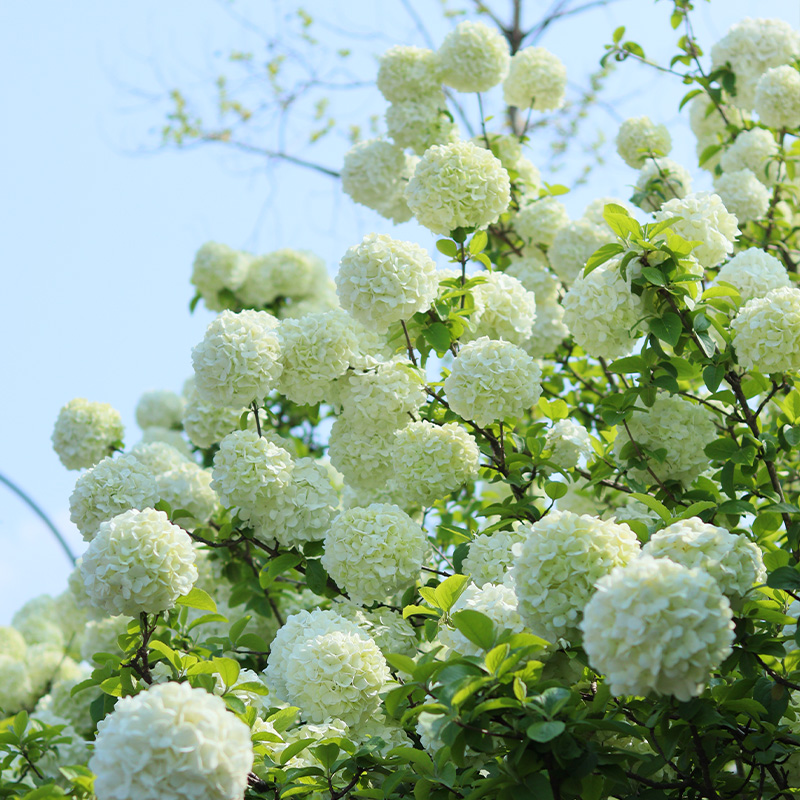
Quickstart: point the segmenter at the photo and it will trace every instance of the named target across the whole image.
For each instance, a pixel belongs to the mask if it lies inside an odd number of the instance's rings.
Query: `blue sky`
[[[397,228],[340,195],[335,181],[293,168],[262,169],[252,160],[208,148],[187,152],[141,153],[162,121],[157,104],[131,93],[131,87],[154,95],[168,86],[191,84],[212,73],[214,53],[242,44],[244,34],[223,3],[212,0],[139,0],[134,3],[99,3],[94,0],[19,2],[0,2],[0,101],[4,123],[0,128],[0,227],[5,298],[2,317],[4,389],[0,395],[0,470],[34,496],[80,551],[84,546],[69,522],[68,500],[76,475],[62,468],[48,441],[58,409],[75,395],[109,402],[122,412],[131,445],[140,437],[132,414],[139,395],[151,387],[178,390],[191,371],[190,350],[200,340],[211,315],[199,308],[193,317],[188,311],[190,269],[194,251],[209,238],[262,253],[285,245],[312,249],[325,258],[332,273],[343,250],[374,230],[432,245],[432,236],[412,223]],[[59,593],[70,567],[42,524],[11,494],[0,485],[0,625],[27,599],[42,592]],[[595,66],[614,28],[623,23],[653,58],[670,54],[671,32],[664,22],[673,4],[646,0],[622,0],[555,28],[541,42],[565,61],[572,81],[579,82]],[[645,114],[672,127],[676,159],[690,166],[694,147],[686,124],[678,120],[677,103],[685,88],[625,64],[611,81],[606,98],[615,101],[620,118]],[[336,6],[337,25],[366,33],[354,62],[366,79],[374,76],[373,56],[393,42],[421,44],[412,22],[395,0],[349,0]],[[710,45],[731,23],[747,15],[781,17],[800,27],[798,0],[699,0],[696,27],[701,40]],[[565,200],[575,216],[593,196],[626,193],[635,176],[613,153],[590,186]],[[346,109],[355,117],[382,112],[384,105],[374,92]],[[335,136],[316,156],[337,168],[346,143]],[[411,0],[428,15],[434,37],[439,41],[450,24],[434,18],[429,0]],[[598,109],[591,120],[611,142],[617,130],[610,114]],[[314,0],[302,4],[313,14],[330,14],[332,3]],[[229,4],[241,10],[271,7],[254,1]],[[264,14],[266,27],[278,28],[280,16]]]

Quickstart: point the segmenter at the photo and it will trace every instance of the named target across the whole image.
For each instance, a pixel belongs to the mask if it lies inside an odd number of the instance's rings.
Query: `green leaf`
[[[568,488],[565,483],[556,481],[547,481],[544,486],[545,492],[551,499],[556,500],[567,494]]]
[[[650,283],[659,286],[667,286],[668,281],[665,275],[657,268],[646,266],[641,271],[644,278]]]
[[[280,753],[279,762],[281,766],[285,765],[290,759],[304,750],[311,744],[317,741],[315,738],[304,738],[290,744]]]
[[[608,243],[599,248],[587,259],[584,271],[584,275],[588,275],[595,269],[624,251],[624,247],[618,243]]]
[[[668,522],[672,519],[672,515],[664,505],[655,498],[649,495],[641,493],[632,493],[630,497],[643,503],[660,516],[663,521]]]
[[[28,724],[28,713],[24,710],[20,710],[14,718],[13,727],[15,733],[18,739],[22,739],[23,736]]]
[[[328,575],[321,563],[319,559],[308,559],[306,566],[306,582],[309,589],[316,594],[322,595],[326,588],[328,580]]]
[[[199,291],[193,297],[190,302],[189,307],[190,313],[193,313],[202,297]]]
[[[433,346],[437,353],[442,354],[447,351],[450,346],[451,340],[450,332],[446,325],[440,322],[434,322],[428,327],[423,329],[422,333],[426,340]]]
[[[409,605],[404,607],[403,612],[403,618],[406,619],[411,616],[417,615],[439,617],[440,615],[438,611],[427,607],[416,605]]]
[[[613,44],[618,44],[621,40],[624,35],[626,29],[625,26],[620,26],[614,30],[612,37]]]
[[[559,184],[549,184],[545,182],[544,186],[548,194],[552,196],[558,196],[563,195],[569,192],[569,188],[563,185]]]
[[[553,721],[542,721],[536,722],[529,726],[526,732],[528,737],[534,741],[542,743],[549,742],[557,737],[565,730],[566,726],[564,722],[559,720]]]
[[[217,611],[216,603],[210,595],[201,589],[194,586],[187,595],[178,598],[176,604],[211,612],[214,613]]]
[[[768,575],[767,582],[768,587],[776,589],[784,589],[796,592],[800,589],[800,572],[793,567],[785,566],[777,569]]]
[[[603,215],[604,219],[611,230],[621,238],[626,239],[632,235],[638,237],[642,237],[642,231],[641,227],[637,221],[631,217],[627,210],[623,207],[613,203],[605,204]]]
[[[667,312],[663,317],[650,320],[649,325],[650,331],[661,340],[666,342],[674,347],[679,341],[682,330],[682,324],[680,318],[674,312]]]
[[[455,242],[449,239],[441,239],[436,242],[437,250],[448,257],[457,258],[459,250]]]
[[[726,461],[736,454],[740,448],[737,442],[728,438],[720,438],[709,443],[704,449],[705,454],[710,458],[717,461]]]
[[[556,399],[550,402],[541,397],[537,404],[537,406],[545,416],[552,420],[556,420],[565,419],[569,413],[569,408],[566,402],[560,399]]]
[[[461,574],[456,574],[445,579],[434,591],[435,600],[437,606],[446,612],[450,610],[454,604],[461,595],[469,582],[469,577]]]
[[[470,242],[468,249],[471,255],[476,255],[482,252],[486,247],[488,243],[488,236],[486,230],[480,230],[474,234]]]
[[[270,560],[261,571],[259,578],[259,583],[262,589],[265,589],[274,582],[275,578],[298,565],[303,560],[300,555],[293,553],[284,553]]]
[[[456,612],[452,617],[452,623],[468,640],[482,649],[487,650],[492,647],[494,640],[494,624],[489,617],[477,611],[469,609]]]
[[[716,392],[720,385],[724,377],[726,370],[722,365],[712,364],[704,368],[703,373],[703,379],[706,386],[712,393]]]

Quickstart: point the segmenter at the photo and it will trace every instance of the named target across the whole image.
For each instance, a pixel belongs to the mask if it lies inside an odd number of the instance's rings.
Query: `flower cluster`
[[[325,263],[315,253],[284,248],[252,259],[245,279],[236,294],[243,304],[258,309],[274,302],[279,298],[299,301],[315,294],[319,286],[325,284],[328,279]]]
[[[548,258],[553,270],[562,282],[568,284],[574,282],[583,269],[588,258],[603,245],[612,241],[614,237],[607,228],[599,226],[585,219],[581,219],[561,227],[558,231],[548,251]]]
[[[533,202],[522,206],[514,217],[512,224],[516,233],[522,238],[534,244],[548,246],[552,245],[557,233],[570,222],[569,216],[565,206],[559,201],[553,197],[545,197]]]
[[[112,452],[115,445],[120,444],[125,433],[120,414],[109,404],[89,401],[83,398],[75,398],[67,403],[59,412],[51,438],[53,448],[62,463],[67,469],[74,470],[83,469],[92,467]]]
[[[757,84],[754,102],[754,107],[762,123],[771,127],[779,129],[783,128],[794,129],[800,127],[800,74],[796,68],[787,65],[783,65],[766,71]]]
[[[721,268],[716,279],[731,284],[739,291],[743,304],[755,298],[761,298],[774,289],[790,287],[791,281],[785,268],[777,258],[759,248],[752,247],[738,253]]]
[[[716,178],[714,182],[714,188],[726,208],[735,215],[739,223],[760,219],[767,213],[770,200],[770,192],[749,168],[736,171],[726,172]]]
[[[507,104],[522,109],[530,108],[541,111],[558,109],[562,106],[567,82],[566,68],[559,58],[545,48],[537,47],[529,47],[518,51],[511,59],[509,71],[503,85],[504,99]]]
[[[197,251],[192,270],[191,281],[210,310],[220,311],[230,306],[225,297],[225,292],[232,293],[238,290],[247,276],[251,258],[248,254],[231,248],[226,245],[214,242],[208,242]]]
[[[488,26],[481,22],[463,21],[445,37],[437,52],[438,62],[441,79],[444,84],[461,92],[485,92],[501,82],[508,72],[510,59],[507,41],[497,29]]]
[[[527,530],[518,526],[512,530],[498,531],[491,534],[480,534],[470,543],[468,554],[462,563],[463,573],[470,576],[473,582],[479,587],[489,583],[496,584],[507,583],[511,576],[511,569],[514,563],[513,547],[524,540]]]
[[[616,137],[616,147],[619,155],[628,166],[641,170],[649,156],[667,156],[672,148],[671,136],[664,124],[656,125],[646,116],[627,119],[621,124]]]
[[[486,336],[491,339],[503,339],[517,345],[521,345],[531,336],[536,316],[536,298],[534,294],[526,290],[519,280],[503,272],[490,272],[485,277],[485,282],[478,284],[472,291],[476,309],[470,321],[470,329],[460,338],[463,343]]]

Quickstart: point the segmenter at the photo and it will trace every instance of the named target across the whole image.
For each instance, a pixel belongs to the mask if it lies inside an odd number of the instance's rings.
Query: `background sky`
[[[397,227],[349,201],[330,178],[292,167],[266,167],[257,160],[206,147],[188,152],[153,148],[164,114],[158,98],[174,86],[200,87],[215,71],[215,56],[236,47],[257,49],[261,39],[236,14],[258,19],[270,36],[279,35],[293,4],[285,1],[141,0],[131,3],[47,0],[0,0],[0,233],[4,307],[1,315],[0,470],[36,499],[80,553],[85,546],[69,520],[68,499],[78,474],[64,469],[50,447],[50,435],[59,408],[76,395],[110,403],[123,414],[129,445],[140,439],[133,412],[140,393],[155,388],[178,390],[191,372],[190,350],[201,338],[212,315],[201,307],[189,315],[189,277],[194,253],[204,241],[215,240],[259,253],[287,246],[314,250],[325,259],[332,274],[342,253],[371,230],[417,241],[433,250],[433,237],[413,222]],[[628,62],[616,70],[602,99],[613,107],[593,110],[587,130],[590,138],[601,131],[609,143],[606,163],[586,186],[563,199],[576,218],[589,200],[602,195],[628,196],[635,176],[612,151],[619,120],[644,114],[670,127],[675,145],[672,157],[691,168],[695,142],[676,108],[686,86]],[[540,42],[564,60],[572,83],[579,87],[596,65],[613,30],[622,23],[655,61],[668,60],[676,37],[666,23],[673,4],[646,0],[618,0],[552,27]],[[64,590],[70,565],[44,526],[18,498],[0,484],[0,625],[31,596]],[[312,15],[332,18],[323,30],[333,43],[354,31],[352,68],[367,80],[375,77],[375,56],[393,43],[423,44],[417,27],[399,0],[310,0],[302,4]],[[798,0],[697,0],[696,33],[706,49],[744,16],[781,17],[800,27]],[[386,108],[376,90],[341,101],[344,117],[362,122]],[[411,0],[437,44],[455,22],[442,18],[432,0]],[[313,157],[337,169],[347,145],[342,136],[330,136]],[[694,168],[697,189],[710,188],[707,176]],[[544,156],[544,145],[534,141],[533,159]],[[559,183],[564,177],[544,174],[546,180]],[[527,1],[534,11],[549,4]]]

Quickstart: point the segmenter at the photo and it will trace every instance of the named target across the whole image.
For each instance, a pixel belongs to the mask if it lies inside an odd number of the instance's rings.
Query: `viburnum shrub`
[[[669,159],[672,138],[664,125],[643,115],[623,122],[615,141],[634,190],[629,202],[601,197],[574,220],[525,153],[531,117],[563,104],[567,73],[556,54],[513,40],[483,22],[461,21],[438,50],[392,46],[379,63],[376,83],[388,101],[391,137],[359,143],[344,158],[341,186],[349,197],[395,221],[415,220],[437,235],[438,264],[421,245],[367,232],[346,251],[334,285],[313,253],[285,249],[257,257],[213,242],[199,248],[192,277],[199,301],[219,314],[193,352],[194,373],[182,393],[146,392],[136,411],[144,442],[129,448],[117,412],[102,403],[72,399],[58,415],[52,442],[65,467],[80,470],[70,508],[89,546],[63,595],[30,600],[0,634],[0,797],[130,800],[293,798],[619,800],[793,798],[800,790],[800,288],[796,288],[800,222],[800,33],[778,19],[740,21],[705,55],[692,33],[689,0],[675,0],[671,26],[682,31],[669,71],[689,87],[682,104],[717,192],[693,192],[691,170]],[[603,61],[653,63],[619,28]],[[517,109],[485,119],[481,94],[491,90]],[[479,136],[461,138],[455,119],[479,108]]]

